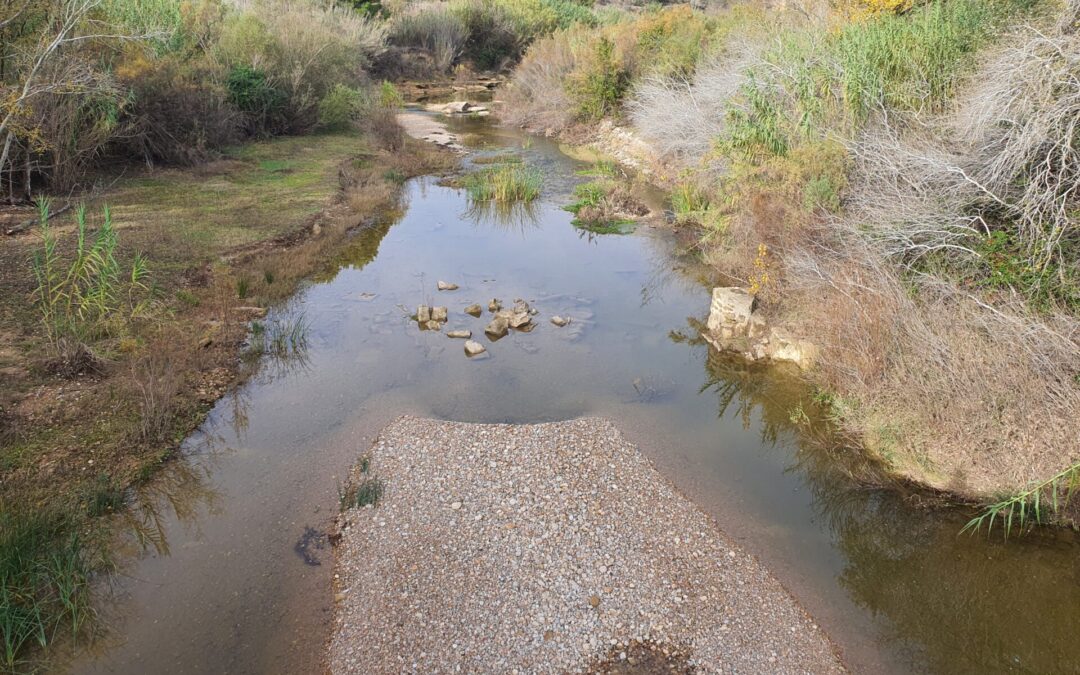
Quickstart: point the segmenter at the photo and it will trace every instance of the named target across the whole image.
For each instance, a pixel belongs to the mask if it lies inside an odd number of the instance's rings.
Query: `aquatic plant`
[[[543,182],[543,177],[540,171],[534,168],[522,165],[505,164],[471,174],[465,179],[464,186],[470,198],[474,201],[487,201],[510,202],[520,201],[527,202],[535,200],[540,194]]]
[[[995,522],[999,520],[1004,531],[1004,537],[1008,538],[1014,527],[1022,530],[1033,524],[1042,524],[1048,515],[1058,515],[1068,504],[1073,494],[1080,485],[1080,463],[1075,463],[1050,478],[1024,490],[990,505],[978,516],[969,521],[960,532],[976,533],[986,525],[988,536],[992,530]]]

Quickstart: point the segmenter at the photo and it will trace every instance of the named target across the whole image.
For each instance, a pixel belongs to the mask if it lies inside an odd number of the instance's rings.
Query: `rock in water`
[[[451,338],[468,339],[472,337],[471,331],[465,330],[455,330],[447,332],[447,336]]]
[[[531,323],[531,315],[527,312],[520,312],[512,315],[508,322],[511,327],[517,329],[523,328]]]
[[[746,289],[735,287],[719,287],[713,289],[713,295],[707,325],[708,330],[724,339],[728,339],[746,336],[755,302],[755,297]]]
[[[488,305],[488,310],[493,313],[497,312],[502,308],[502,304],[497,298],[493,298]]]
[[[497,316],[489,323],[485,329],[485,334],[494,341],[505,336],[508,332],[509,324],[505,318]]]
[[[428,323],[431,319],[431,315],[430,308],[425,305],[420,305],[418,309],[416,314],[418,323],[423,324]]]
[[[570,323],[570,318],[565,318],[557,315],[550,318],[551,323],[559,327],[563,327]]]
[[[451,291],[456,290],[460,287],[457,284],[440,280],[437,283],[437,289],[440,291]]]
[[[481,316],[482,312],[482,307],[478,304],[473,304],[465,308],[464,312],[472,316],[477,317]]]
[[[469,356],[475,356],[486,352],[486,348],[481,344],[472,340],[466,340],[464,347],[465,353]]]
[[[437,331],[441,330],[441,325],[438,321],[431,320],[422,325],[428,330]]]
[[[446,322],[448,317],[448,309],[445,307],[433,307],[431,311],[431,320],[438,322]]]

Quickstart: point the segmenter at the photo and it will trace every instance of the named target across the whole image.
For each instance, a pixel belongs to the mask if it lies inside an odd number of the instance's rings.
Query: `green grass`
[[[376,507],[384,492],[384,483],[381,479],[374,477],[365,477],[357,483],[347,486],[339,491],[340,506],[342,511],[352,508],[360,508],[370,505]]]
[[[76,639],[92,617],[88,584],[92,567],[78,530],[70,519],[50,511],[16,512],[7,505],[0,505],[0,638],[3,650],[0,654],[0,664],[10,671],[30,669],[26,654],[35,648],[44,649],[63,632]]]
[[[544,179],[538,169],[521,165],[507,165],[498,166],[473,173],[466,177],[464,186],[471,200],[481,202],[491,201],[502,202],[531,202],[540,196]]]
[[[129,181],[110,196],[114,224],[120,229],[139,224],[138,232],[156,233],[154,241],[138,242],[140,248],[152,253],[155,260],[169,259],[170,248],[182,247],[176,254],[186,259],[194,253],[208,260],[221,249],[249,244],[282,234],[322,208],[338,191],[337,171],[341,163],[364,154],[367,148],[363,139],[354,134],[317,134],[300,137],[281,137],[225,150],[226,161],[209,165],[202,171],[165,170]]]
[[[827,137],[830,132],[849,134],[865,123],[876,111],[920,113],[941,111],[975,62],[976,52],[990,40],[998,28],[1017,12],[1035,3],[1031,0],[933,0],[901,14],[883,13],[865,20],[850,22],[822,41],[810,33],[793,31],[781,34],[774,48],[762,56],[767,65],[752,69],[734,105],[728,110],[728,128],[720,146],[746,159],[757,160],[771,156],[784,156],[805,137]]]

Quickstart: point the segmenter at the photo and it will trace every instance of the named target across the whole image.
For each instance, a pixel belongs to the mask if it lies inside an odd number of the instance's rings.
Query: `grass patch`
[[[339,490],[339,499],[342,512],[352,508],[361,508],[367,506],[377,506],[383,494],[385,486],[383,480],[376,477],[366,477]]]
[[[6,670],[12,671],[33,668],[23,656],[31,646],[43,649],[63,632],[77,638],[84,630],[93,615],[90,605],[89,580],[92,568],[78,530],[71,519],[56,512],[17,513],[4,505],[0,512],[0,637],[3,649],[0,660]]]
[[[225,153],[227,159],[193,171],[166,170],[129,181],[109,197],[114,225],[120,231],[139,225],[138,232],[131,233],[136,245],[157,260],[196,256],[205,261],[211,260],[214,253],[224,248],[246,245],[282,234],[306,218],[320,211],[338,190],[337,172],[340,165],[351,158],[367,155],[368,144],[357,134],[319,134],[303,137],[284,137],[228,149]]]
[[[463,185],[472,201],[522,202],[531,202],[540,196],[544,178],[538,169],[521,165],[501,165],[492,168],[476,172],[466,177]]]
[[[494,154],[496,155],[482,156],[473,158],[472,163],[478,165],[492,165],[515,164],[523,164],[522,156],[514,154]]]

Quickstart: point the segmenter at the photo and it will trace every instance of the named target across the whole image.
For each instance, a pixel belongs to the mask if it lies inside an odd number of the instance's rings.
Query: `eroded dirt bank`
[[[334,673],[444,672],[606,672],[612,665],[647,659],[643,643],[677,672],[825,673],[844,670],[827,637],[762,565],[717,529],[699,509],[677,492],[610,422],[597,418],[533,425],[479,425],[404,417],[384,429],[354,480],[379,480],[385,489],[377,505],[350,509],[342,515],[337,561],[337,613],[328,662]]]

